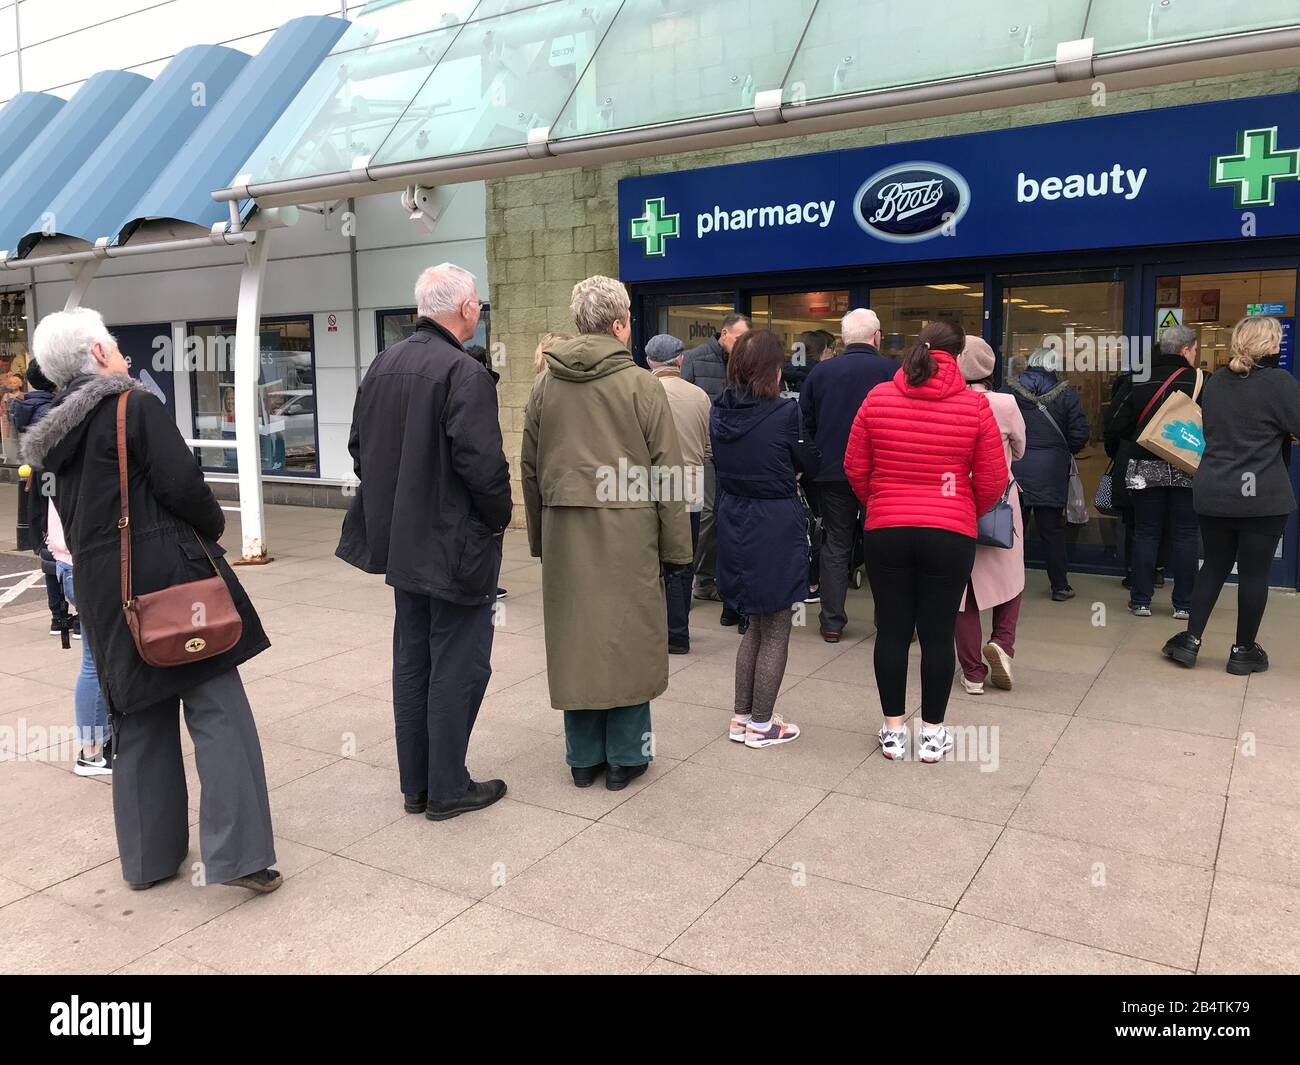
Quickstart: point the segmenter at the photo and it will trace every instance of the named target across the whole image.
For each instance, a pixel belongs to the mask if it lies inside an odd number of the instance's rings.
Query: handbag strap
[[[1171,384],[1189,366],[1183,366],[1174,371],[1164,382],[1143,409],[1138,419],[1138,427],[1142,426],[1148,415]],[[1197,391],[1199,392],[1199,377]]]
[[[129,490],[126,423],[128,398],[130,394],[129,390],[119,394],[116,412],[117,457],[120,500],[120,516],[118,522],[120,537],[120,576],[121,598],[124,609],[132,600],[132,550],[129,508]],[[220,571],[201,535],[195,529],[195,536],[213,568],[214,573],[220,576]]]
[[[120,499],[120,515],[118,521],[120,537],[120,575],[121,601],[124,608],[131,602],[132,566],[128,479],[126,421],[129,390],[119,394],[116,413],[117,458]]]

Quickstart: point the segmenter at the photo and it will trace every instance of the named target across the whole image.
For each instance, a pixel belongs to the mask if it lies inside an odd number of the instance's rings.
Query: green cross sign
[[[676,237],[680,235],[680,214],[667,214],[663,197],[645,200],[643,216],[632,219],[630,223],[630,235],[632,239],[644,241],[644,255],[649,256],[664,256],[666,252],[666,242],[668,237]]]
[[[1234,187],[1235,207],[1262,206],[1273,206],[1275,201],[1275,184],[1280,181],[1300,179],[1300,149],[1277,150],[1277,126],[1238,132],[1236,153],[1213,157],[1211,172],[1211,187]]]

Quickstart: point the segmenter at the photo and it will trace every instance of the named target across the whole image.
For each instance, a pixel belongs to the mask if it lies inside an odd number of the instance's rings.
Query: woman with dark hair
[[[818,460],[812,443],[804,439],[798,403],[780,395],[785,346],[776,334],[763,329],[740,336],[728,359],[725,388],[711,411],[710,434],[717,477],[717,586],[724,602],[749,618],[737,655],[735,711],[730,723],[730,739],[755,749],[796,740],[801,730],[774,713],[774,704],[785,672],[792,621],[791,607],[803,600],[808,591],[808,548],[806,519],[796,485],[799,475],[816,471]]]
[[[958,610],[971,576],[975,555],[978,517],[996,504],[1008,482],[1001,432],[985,394],[968,389],[955,357],[965,348],[965,332],[955,323],[938,321],[927,324],[892,380],[871,390],[854,420],[845,457],[846,478],[866,510],[866,564],[877,616],[874,667],[884,720],[878,739],[886,758],[907,757],[906,692],[909,647],[914,630],[921,645],[922,717],[919,757],[926,762],[939,762],[954,744],[943,723],[956,665],[954,638]]]

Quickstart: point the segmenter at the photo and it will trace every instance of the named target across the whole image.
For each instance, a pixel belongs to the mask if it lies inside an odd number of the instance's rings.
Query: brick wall
[[[617,275],[617,182],[623,178],[684,168],[698,168],[885,143],[914,140],[1200,102],[1290,92],[1300,90],[1300,70],[1290,69],[1109,93],[1103,112],[1094,107],[1086,84],[1078,98],[836,132],[691,153],[688,159],[675,155],[494,180],[487,183],[486,226],[494,344],[503,344],[506,360],[499,389],[500,416],[516,501],[515,525],[523,524],[518,468],[525,405],[532,386],[534,350],[542,333],[575,329],[567,308],[573,284],[591,274]]]

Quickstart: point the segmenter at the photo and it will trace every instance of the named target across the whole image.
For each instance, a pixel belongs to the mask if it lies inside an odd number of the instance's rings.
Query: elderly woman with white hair
[[[189,850],[189,808],[179,728],[180,704],[193,741],[202,791],[199,828],[204,881],[232,884],[265,893],[279,887],[263,761],[256,727],[237,667],[270,646],[255,610],[223,556],[224,515],[196,460],[161,401],[129,376],[127,364],[98,312],[86,308],[47,315],[36,328],[32,342],[34,356],[59,391],[47,414],[23,439],[24,460],[52,475],[53,501],[73,557],[79,614],[111,716],[114,815],[123,878],[136,890],[175,877]],[[191,634],[183,646],[196,660],[163,666],[146,661],[136,643],[124,609],[128,573],[131,599],[215,576],[224,582],[240,620],[239,639],[225,651],[202,658],[206,640]],[[124,424],[127,500],[119,492],[119,423]]]
[[[551,703],[565,714],[566,756],[576,787],[590,787],[603,770],[608,790],[619,790],[645,771],[653,751],[649,702],[668,687],[668,656],[665,595],[660,566],[672,577],[692,561],[691,530],[685,506],[682,461],[669,402],[657,379],[638,369],[628,348],[631,331],[629,296],[621,282],[596,275],[574,286],[571,306],[580,335],[546,346],[548,372],[537,376],[527,408],[521,459],[522,483],[531,553],[542,560],[546,651]]]

